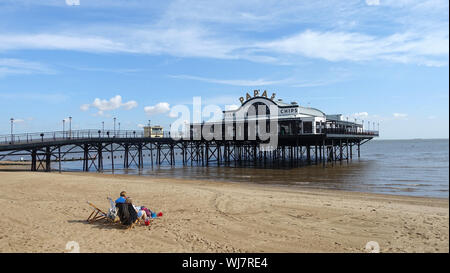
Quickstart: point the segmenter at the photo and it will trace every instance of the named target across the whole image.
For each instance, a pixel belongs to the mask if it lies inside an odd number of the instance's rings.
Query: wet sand
[[[13,171],[17,170],[28,171],[31,169],[31,162],[27,161],[0,161],[0,171]]]
[[[449,252],[449,199],[425,198],[326,190],[295,189],[287,187],[211,181],[197,181],[185,179],[168,179],[122,175],[111,175],[88,173],[37,173],[17,171],[10,172],[0,171],[0,185],[2,192],[0,199],[0,252],[67,252],[66,245],[70,240],[78,242],[81,252],[365,252],[366,243],[373,240],[379,243],[381,252]],[[121,190],[126,190],[136,203],[164,213],[162,218],[154,220],[149,227],[140,226],[127,230],[115,225],[101,223],[87,224],[86,219],[92,211],[85,201],[90,201],[106,211],[109,206],[106,197],[116,198]]]

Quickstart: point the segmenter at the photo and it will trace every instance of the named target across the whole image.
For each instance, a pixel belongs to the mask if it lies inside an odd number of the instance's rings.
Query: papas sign
[[[261,94],[263,95],[258,95],[260,94],[260,90],[254,90],[253,93],[253,97],[248,93],[246,93],[246,98],[242,97],[239,98],[239,99],[242,105],[243,104],[247,101],[253,98],[258,97],[263,97],[268,98],[267,91],[268,90],[263,90],[265,91]],[[276,95],[274,92],[270,98],[270,100],[274,100],[276,96]]]

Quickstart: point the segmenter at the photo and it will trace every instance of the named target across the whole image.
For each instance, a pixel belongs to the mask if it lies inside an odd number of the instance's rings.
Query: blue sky
[[[448,1],[431,0],[291,1],[200,1],[79,0],[79,5],[71,5],[77,0],[0,0],[0,134],[9,134],[11,117],[15,118],[15,133],[62,130],[62,119],[73,116],[73,128],[100,128],[103,120],[106,127],[112,127],[114,116],[121,122],[121,129],[136,129],[149,121],[166,126],[174,119],[169,116],[169,109],[178,104],[192,104],[192,96],[201,96],[204,104],[226,105],[239,104],[239,97],[254,89],[266,89],[287,101],[297,101],[302,105],[319,108],[328,114],[341,113],[349,117],[379,122],[382,138],[448,138],[449,108],[449,24]]]

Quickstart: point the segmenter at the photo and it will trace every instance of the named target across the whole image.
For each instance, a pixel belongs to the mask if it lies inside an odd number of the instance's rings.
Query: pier
[[[295,167],[312,164],[332,165],[344,161],[348,161],[361,156],[361,145],[379,135],[377,131],[367,131],[355,132],[333,129],[329,129],[319,134],[301,135],[287,135],[279,136],[278,146],[272,151],[264,151],[260,148],[261,140],[206,140],[182,139],[176,140],[166,135],[162,138],[153,138],[145,137],[143,132],[131,131],[118,131],[114,135],[96,130],[82,130],[69,132],[53,132],[25,134],[10,136],[0,136],[0,160],[6,160],[22,158],[31,162],[31,171],[44,171],[61,170],[61,163],[67,161],[75,161],[79,159],[83,171],[104,171],[104,162],[109,161],[112,171],[116,168],[127,169],[140,169],[163,165],[174,166],[178,161],[184,166],[210,166],[211,164],[227,166],[264,166],[268,167],[285,166]],[[144,161],[145,157],[149,158],[145,166]]]
[[[364,123],[351,122],[343,119],[341,115],[328,115],[315,108],[301,106],[296,102],[287,103],[280,99],[275,99],[275,93],[269,98],[266,90],[261,96],[259,90],[254,90],[253,96],[240,97],[241,106],[237,109],[223,112],[223,119],[219,121],[186,124],[183,130],[175,131],[171,138],[170,132],[165,132],[157,137],[142,130],[127,131],[107,130],[76,130],[8,135],[0,136],[0,160],[22,159],[31,162],[31,171],[43,171],[62,170],[61,162],[82,160],[82,171],[96,170],[101,173],[106,161],[112,170],[117,168],[126,169],[137,169],[165,165],[173,166],[179,164],[186,166],[250,166],[268,168],[296,167],[305,165],[320,164],[324,167],[361,157],[361,146],[375,137],[379,137],[379,131],[364,129]],[[267,140],[268,131],[276,140],[275,144]],[[268,141],[271,146],[267,149]]]

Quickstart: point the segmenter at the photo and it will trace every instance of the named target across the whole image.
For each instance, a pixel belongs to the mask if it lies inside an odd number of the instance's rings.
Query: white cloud
[[[10,75],[33,74],[52,74],[56,72],[45,65],[37,62],[33,62],[25,60],[10,58],[2,58],[0,61],[0,77]]]
[[[83,111],[88,111],[91,105],[89,104],[84,104],[80,106],[80,109]]]
[[[215,1],[208,6],[201,2],[180,0],[171,2],[163,7],[158,6],[161,15],[149,25],[132,26],[120,24],[96,25],[91,22],[80,25],[76,28],[56,26],[51,29],[39,30],[35,32],[9,33],[3,32],[0,36],[0,51],[25,50],[67,50],[100,53],[132,53],[158,55],[163,54],[180,57],[194,57],[237,60],[241,59],[257,62],[284,64],[296,64],[302,58],[310,58],[321,59],[333,62],[346,61],[357,62],[379,60],[435,66],[448,65],[448,1],[433,0],[429,1],[392,1],[366,0],[367,5],[387,5],[390,9],[381,15],[374,9],[365,7],[358,1],[307,1],[300,4],[296,1],[250,1],[235,3],[228,1]],[[273,84],[270,80],[261,79],[251,80],[228,80],[208,79],[231,85],[247,86],[254,83],[261,85],[266,82]],[[111,4],[115,8],[151,8],[140,0],[125,4]],[[274,26],[291,31],[284,37],[278,36],[273,30]],[[368,32],[380,18],[380,30],[376,32]],[[298,30],[292,33],[300,25],[310,26],[310,30]],[[269,35],[258,35],[266,31]]]
[[[162,114],[166,113],[170,111],[170,104],[165,102],[161,102],[153,106],[148,106],[144,107],[144,110],[147,115],[153,115]]]
[[[147,125],[141,124],[137,124],[137,127],[139,128],[143,128]]]
[[[233,105],[237,103],[239,103],[239,98],[246,92],[242,93],[234,94],[220,95],[208,97],[201,97],[201,103],[204,105],[222,105],[224,106],[229,105]],[[193,100],[192,99],[184,100],[177,102],[180,104],[188,105],[192,105],[193,104]],[[251,91],[253,90],[248,90],[249,93],[253,92]]]
[[[355,113],[351,115],[352,117],[359,118],[366,118],[370,115],[366,112],[358,112],[360,113]]]
[[[178,118],[178,113],[176,112],[170,112],[168,116],[171,118]]]
[[[258,79],[219,79],[202,77],[187,75],[170,75],[171,78],[191,80],[219,84],[236,86],[253,87],[271,86],[273,85],[288,84],[292,87],[302,88],[309,87],[314,87],[327,85],[335,82],[342,81],[337,74],[331,79],[324,80],[304,81],[300,81],[294,77],[287,78],[279,80],[270,80],[262,78]]]
[[[367,5],[372,6],[376,6],[380,5],[380,1],[378,0],[367,0],[365,1]]]
[[[0,97],[1,99],[10,100],[16,100],[31,101],[38,101],[40,102],[56,104],[64,102],[68,100],[71,97],[66,94],[60,93],[51,93],[29,92],[25,92],[21,93],[17,92],[10,92],[8,93],[0,93]]]
[[[79,6],[80,4],[80,0],[65,0],[66,4],[70,6]]]
[[[84,104],[79,107],[83,111],[87,111],[92,107],[98,109],[97,115],[104,115],[105,110],[106,111],[117,110],[117,109],[122,108],[126,110],[130,110],[138,106],[137,102],[132,100],[127,102],[122,102],[122,97],[119,95],[117,95],[108,100],[97,98],[94,100],[92,104]]]
[[[137,102],[135,101],[129,101],[127,102],[122,104],[122,107],[126,110],[130,110],[136,107],[137,107]]]
[[[392,116],[388,117],[384,117],[377,114],[370,114],[367,112],[356,112],[358,113],[347,114],[342,117],[345,119],[349,118],[347,119],[350,121],[355,121],[355,120],[360,123],[363,121],[366,123],[369,122],[379,122],[391,119],[393,119],[393,117]]]
[[[139,73],[144,71],[143,69],[131,68],[111,68],[97,67],[77,66],[65,65],[66,67],[77,70],[81,71],[98,72],[113,73],[122,74],[126,74]]]
[[[37,34],[22,34],[0,35],[0,50],[34,49],[57,50],[72,50],[77,51],[100,52],[131,52],[127,50],[125,45],[119,42],[115,42],[108,38],[99,36],[79,34],[55,34],[39,33]]]
[[[223,37],[200,27],[181,28],[177,29],[171,28],[166,29],[151,27],[147,29],[103,29],[102,36],[84,33],[62,34],[24,34],[0,35],[0,51],[29,49],[64,50],[115,53],[130,53],[160,55],[165,54],[180,57],[198,57],[220,59],[243,59],[255,62],[266,62],[283,64],[295,62],[292,57],[303,57],[321,59],[333,62],[344,61],[356,61],[387,60],[392,62],[413,63],[436,66],[446,65],[448,61],[448,48],[449,44],[448,29],[429,31],[425,32],[411,31],[395,33],[387,36],[374,36],[359,32],[307,30],[288,36],[265,41],[256,39],[250,40],[246,38],[234,39],[227,36]],[[274,84],[278,82],[263,79],[251,80],[232,80],[206,79],[199,77],[183,75],[178,75],[194,79],[240,86]]]
[[[160,28],[152,26],[150,27],[130,30],[129,28],[111,27],[106,27],[102,29],[97,29],[101,34],[76,31],[66,31],[59,33],[9,34],[0,34],[0,51],[27,49],[60,50],[67,50],[100,53],[132,53],[157,55],[164,54],[181,57],[204,57],[222,59],[237,59],[231,52],[243,45],[227,42],[204,29],[198,27],[168,28]]]
[[[300,33],[280,39],[258,44],[258,47],[268,52],[277,52],[281,54],[285,54],[309,57],[323,59],[334,62],[341,61],[355,61],[384,60],[406,63],[417,63],[429,65],[443,65],[447,64],[448,49],[449,43],[448,33],[443,31],[438,31],[424,35],[419,33],[410,32],[394,34],[383,37],[378,37],[355,32],[324,32],[307,30]]]
[[[276,80],[271,80],[261,79],[251,80],[233,79],[229,80],[217,79],[200,77],[187,75],[171,75],[170,77],[174,78],[183,79],[193,80],[212,83],[217,83],[226,85],[241,86],[250,86],[248,87],[257,86],[265,86],[278,84],[285,83],[291,81],[290,79]]]
[[[237,104],[233,104],[231,105],[226,105],[225,110],[227,111],[231,111],[239,109],[240,106],[236,105]]]
[[[393,117],[396,118],[406,118],[408,115],[404,113],[393,113]]]

